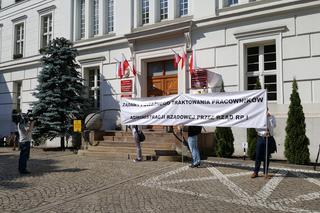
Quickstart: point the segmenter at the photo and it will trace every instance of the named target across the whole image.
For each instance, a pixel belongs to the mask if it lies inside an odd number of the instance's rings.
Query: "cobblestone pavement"
[[[49,213],[74,212],[225,212],[320,212],[320,172],[307,167],[284,165],[271,162],[272,179],[265,179],[261,177],[254,179],[250,178],[253,162],[234,159],[230,160],[215,158],[203,161],[201,168],[190,169],[187,163],[175,162],[160,162],[150,161],[135,163],[128,160],[116,160],[103,158],[78,156],[69,151],[63,152],[45,152],[38,150],[32,150],[31,157],[28,167],[31,172],[30,175],[20,176],[17,171],[18,153],[13,151],[0,148],[0,212],[45,212]]]

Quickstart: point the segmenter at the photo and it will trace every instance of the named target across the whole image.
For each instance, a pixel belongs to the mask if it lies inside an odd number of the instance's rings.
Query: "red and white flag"
[[[126,73],[126,71],[129,67],[129,62],[128,61],[124,55],[123,53],[122,55],[122,63],[121,61],[123,75],[127,74]]]
[[[116,59],[115,60],[117,61],[116,66],[117,74],[121,79],[123,77],[122,62]]]
[[[174,67],[176,70],[181,59],[181,56],[172,49],[171,49],[174,53]]]
[[[196,62],[196,54],[195,50],[193,50],[190,57],[189,64],[190,75],[192,75],[194,71],[197,67]]]
[[[132,66],[132,72],[135,77],[136,75],[136,71],[134,63]]]
[[[187,53],[185,52],[184,51],[181,59],[182,63],[181,61],[181,68],[182,70],[187,60]]]

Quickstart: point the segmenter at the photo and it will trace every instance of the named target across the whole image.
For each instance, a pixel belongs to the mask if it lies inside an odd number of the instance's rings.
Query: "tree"
[[[290,98],[290,102],[288,116],[286,124],[285,151],[285,155],[289,163],[300,164],[306,164],[310,162],[310,155],[308,147],[309,143],[309,140],[305,133],[306,133],[306,129],[305,118],[304,114],[303,109],[298,91],[298,86],[295,78],[292,84],[292,92]]]
[[[33,133],[35,138],[40,138],[51,139],[57,137],[61,138],[60,143],[62,151],[64,148],[64,140],[65,136],[69,136],[69,129],[71,128],[73,119],[83,119],[85,110],[86,110],[88,101],[82,94],[84,94],[85,88],[83,84],[83,80],[80,76],[80,74],[76,69],[80,67],[75,61],[77,54],[77,50],[72,47],[72,43],[68,40],[64,38],[55,38],[46,48],[40,49],[40,53],[43,55],[42,60],[43,66],[38,78],[39,83],[34,94],[37,100],[33,105],[33,112],[37,122]]]
[[[231,157],[234,152],[234,143],[233,145],[234,139],[233,134],[231,128],[229,127],[217,127],[215,131],[216,143],[217,141],[216,148],[216,155],[220,157]],[[222,82],[221,92],[225,92],[224,87],[224,83]]]
[[[247,131],[247,135],[248,151],[248,155],[251,160],[254,160],[255,158],[255,152],[257,136],[256,130],[253,128],[248,128]],[[258,78],[255,85],[254,89],[261,89],[261,85],[259,79],[260,78]]]

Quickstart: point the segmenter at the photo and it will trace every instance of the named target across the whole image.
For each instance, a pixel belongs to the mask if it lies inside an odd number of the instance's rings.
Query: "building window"
[[[148,77],[163,76],[173,75],[177,74],[177,69],[174,68],[174,65],[173,60],[167,60],[163,61],[151,62],[147,64],[148,70]]]
[[[168,0],[160,0],[160,20],[163,20],[168,18]]]
[[[100,73],[98,68],[90,68],[85,71],[85,76],[86,84],[88,87],[88,92],[87,92],[90,102],[91,107],[94,109],[99,109],[100,103]]]
[[[250,90],[254,89],[257,81],[259,80],[262,88],[267,90],[268,100],[275,101],[277,100],[277,77],[276,73],[277,69],[276,58],[276,48],[275,44],[270,44],[266,45],[262,45],[249,47],[247,49],[247,89]]]
[[[93,3],[93,35],[98,35],[99,33],[99,0],[94,0]]]
[[[50,14],[41,17],[41,48],[46,47],[50,44],[49,43],[52,39],[53,30],[52,23],[52,14]]]
[[[84,38],[85,36],[85,0],[80,0],[80,38]]]
[[[23,57],[24,45],[24,23],[20,23],[15,25],[15,32],[14,39],[15,37],[14,48],[14,53],[13,57],[14,59],[21,58]]]
[[[148,24],[149,22],[149,0],[142,0],[142,24]]]
[[[108,32],[113,32],[114,30],[114,0],[107,0],[107,5],[106,3],[107,9],[107,22],[106,20],[107,26],[107,32],[110,33]]]
[[[238,0],[228,0],[228,4],[229,6],[238,4]]]
[[[13,105],[13,109],[19,112],[21,112],[21,101],[22,85],[22,81],[16,81],[14,82],[13,83],[13,101],[14,99]]]
[[[179,0],[180,2],[179,1],[180,16],[183,16],[188,15],[188,0]]]

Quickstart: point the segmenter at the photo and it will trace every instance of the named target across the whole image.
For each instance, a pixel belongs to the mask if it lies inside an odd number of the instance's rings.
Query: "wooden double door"
[[[175,75],[159,76],[148,77],[148,90],[147,95],[148,97],[157,96],[165,96],[175,94],[179,93],[178,92],[178,83],[177,74],[173,74]]]

